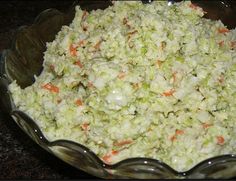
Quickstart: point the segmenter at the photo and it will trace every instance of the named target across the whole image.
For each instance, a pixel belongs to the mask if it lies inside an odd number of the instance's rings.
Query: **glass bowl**
[[[178,172],[166,164],[158,160],[147,158],[133,158],[124,160],[112,165],[109,165],[100,160],[94,153],[83,145],[71,141],[65,140],[48,141],[34,121],[27,115],[16,108],[10,95],[8,90],[8,86],[14,79],[23,88],[32,84],[34,80],[34,74],[39,75],[42,70],[43,53],[46,49],[46,42],[50,42],[54,39],[57,32],[61,29],[62,25],[67,25],[72,21],[75,12],[74,9],[75,4],[79,4],[82,8],[89,11],[95,9],[103,9],[110,5],[111,1],[84,1],[75,2],[67,13],[63,13],[55,9],[48,9],[39,14],[31,26],[23,26],[19,28],[12,43],[11,48],[3,50],[0,63],[0,92],[1,96],[0,100],[5,111],[12,116],[12,117],[22,130],[28,134],[33,140],[43,148],[67,163],[92,175],[102,178],[131,178],[148,179],[171,178],[220,178],[229,178],[236,177],[236,155],[222,155],[205,160],[199,163],[189,170],[185,172]],[[207,13],[206,18],[210,18],[215,20],[219,19],[230,28],[234,28],[236,25],[236,3],[232,1],[191,1],[202,7]],[[170,5],[176,1],[167,1]],[[147,3],[150,1],[144,1]]]

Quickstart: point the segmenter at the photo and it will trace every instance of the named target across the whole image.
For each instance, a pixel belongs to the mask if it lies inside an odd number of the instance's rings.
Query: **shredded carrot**
[[[218,33],[224,34],[230,32],[230,30],[226,28],[219,28],[218,31]]]
[[[110,163],[111,161],[110,160],[112,156],[117,154],[120,152],[116,150],[113,150],[109,153],[108,153],[102,157],[102,160],[106,162],[106,163]]]
[[[81,99],[77,99],[75,102],[76,105],[78,106],[82,106],[83,104]]]
[[[107,154],[103,156],[102,159],[104,161],[107,163],[111,162],[110,161],[110,159],[112,155],[108,154]]]
[[[203,123],[202,126],[205,130],[206,129],[212,126],[214,125],[212,123],[208,124],[210,123]]]
[[[217,139],[217,144],[222,145],[224,144],[225,140],[223,136],[218,136],[216,137]]]
[[[170,140],[173,142],[174,141],[177,139],[176,135],[172,135],[174,136],[171,136]]]
[[[184,131],[182,130],[177,129],[176,128],[175,133],[174,135],[170,137],[170,139],[172,142],[176,140],[178,135],[183,135],[184,133]]]
[[[207,14],[207,12],[202,9],[202,8],[195,4],[192,3],[188,6],[194,10],[199,10],[197,9],[201,10],[204,14]]]
[[[134,141],[130,140],[123,140],[121,141],[116,142],[112,145],[117,146],[123,146],[129,144],[130,144]]]
[[[84,131],[88,131],[89,129],[89,124],[87,123],[83,123],[81,126],[81,127]]]
[[[170,90],[165,91],[162,95],[166,97],[173,96],[173,93],[176,91],[174,89],[170,89]]]
[[[81,68],[83,68],[83,66],[81,62],[79,61],[81,60],[77,60],[74,64],[80,67]]]
[[[177,72],[176,71],[172,73],[173,81],[174,82],[176,82],[177,78],[176,74],[177,76]]]
[[[100,46],[102,42],[100,39],[94,46],[94,47],[96,50],[100,49]]]
[[[75,44],[71,44],[69,50],[70,50],[70,54],[73,56],[76,56],[77,50],[77,48],[86,44],[86,41],[84,40],[80,40],[79,42]]]
[[[73,44],[71,44],[69,48],[70,52],[70,53],[72,56],[76,56],[77,54],[77,46]]]
[[[224,41],[221,41],[218,43],[221,48],[224,44]]]
[[[196,10],[200,7],[192,3],[191,4],[190,2],[189,7],[195,10]]]
[[[163,62],[161,60],[157,60],[156,63],[157,67],[160,68]]]
[[[224,76],[222,75],[220,75],[218,79],[218,82],[221,84],[225,83],[224,82]]]
[[[184,134],[184,131],[182,130],[176,129],[175,133],[176,135],[180,135]]]
[[[123,79],[126,75],[126,73],[124,72],[120,72],[118,75],[119,80],[120,79]]]
[[[236,46],[236,41],[232,41],[231,40],[230,45],[231,48],[235,48]]]
[[[43,84],[42,88],[50,91],[50,92],[59,93],[59,88],[51,83],[48,83],[44,85]]]
[[[119,153],[119,151],[117,150],[112,150],[111,153],[113,155],[115,155]]]
[[[79,41],[78,45],[81,46],[85,45],[85,40],[80,40],[82,41]]]
[[[136,83],[132,84],[132,86],[135,90],[136,89],[140,88],[141,84],[142,83]]]
[[[92,82],[90,80],[87,85],[89,88],[94,88],[94,86]]]

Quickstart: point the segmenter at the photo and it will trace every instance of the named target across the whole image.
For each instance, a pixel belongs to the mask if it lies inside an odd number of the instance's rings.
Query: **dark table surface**
[[[0,109],[0,179],[91,179],[96,177],[94,177],[70,166],[44,150],[30,139],[16,124],[11,118]],[[69,0],[65,1],[59,1],[33,0],[29,1],[25,0],[6,0],[0,2],[0,52],[4,49],[10,46],[11,39],[14,34],[15,29],[22,25],[27,25],[31,24],[36,16],[42,11],[48,8],[55,8],[62,11],[66,10],[72,5],[73,1]]]

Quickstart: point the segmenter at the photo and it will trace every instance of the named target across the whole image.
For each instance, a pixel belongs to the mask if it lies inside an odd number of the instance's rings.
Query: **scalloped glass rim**
[[[217,171],[221,168],[226,171],[230,169],[224,166],[230,163],[236,164],[236,155],[232,154],[213,157],[200,162],[189,170],[184,172],[179,172],[175,170],[168,165],[161,161],[149,158],[132,158],[124,160],[112,165],[108,165],[96,156],[96,154],[85,146],[78,143],[67,140],[48,141],[34,121],[26,114],[16,109],[11,96],[8,90],[8,85],[15,79],[11,75],[8,63],[11,56],[16,56],[17,60],[25,61],[27,66],[27,61],[21,51],[20,44],[17,40],[18,33],[24,30],[27,36],[27,30],[34,31],[38,30],[37,27],[44,23],[48,18],[52,21],[58,20],[62,24],[68,24],[70,21],[73,14],[72,9],[66,15],[55,9],[48,9],[39,14],[32,25],[28,27],[21,27],[16,34],[16,37],[12,44],[11,49],[3,51],[0,63],[0,87],[1,99],[1,103],[5,109],[12,117],[22,130],[28,134],[33,140],[43,148],[75,167],[98,177],[105,178],[207,178],[216,177],[210,173],[201,174],[201,170],[205,172],[210,168],[214,170],[216,165],[222,165],[225,167],[219,167]],[[72,158],[68,158],[69,153],[71,153],[75,157],[82,155],[90,161],[92,162],[92,165],[85,166],[76,164],[80,160],[76,158],[74,162]],[[39,51],[46,50],[41,48],[45,46],[45,37],[41,36],[39,41],[44,41],[42,44],[38,45]],[[56,147],[61,147],[66,148],[72,152],[58,151],[62,154],[57,154]],[[223,175],[219,178],[236,176],[236,168],[232,168],[234,173],[227,175]],[[89,9],[93,9],[94,7],[91,3]],[[31,80],[22,87],[29,85]],[[33,26],[37,30],[30,30]],[[50,37],[51,41],[54,38]],[[84,5],[86,8],[86,3]],[[92,167],[95,168],[88,169]],[[28,72],[29,76],[30,72]]]

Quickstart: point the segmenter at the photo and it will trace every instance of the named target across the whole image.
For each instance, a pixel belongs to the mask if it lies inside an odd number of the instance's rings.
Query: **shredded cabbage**
[[[236,153],[236,126],[235,122],[236,102],[236,30],[228,30],[221,21],[214,21],[203,18],[204,12],[189,1],[178,2],[169,7],[165,1],[154,1],[149,4],[143,4],[139,1],[114,1],[113,5],[104,10],[84,11],[77,5],[76,12],[73,22],[68,26],[63,26],[53,42],[47,43],[47,49],[44,56],[44,68],[42,72],[36,79],[34,84],[24,89],[19,88],[15,80],[9,87],[16,106],[34,119],[49,140],[66,139],[81,143],[95,152],[104,162],[112,164],[124,159],[134,157],[146,157],[160,160],[168,164],[178,171],[186,171],[204,159],[223,154]]]

